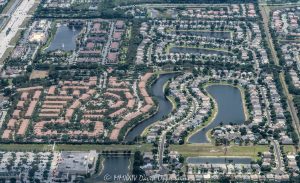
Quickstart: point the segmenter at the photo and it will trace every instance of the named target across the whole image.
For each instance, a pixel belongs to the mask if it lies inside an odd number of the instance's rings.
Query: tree
[[[9,84],[8,80],[6,79],[1,79],[0,82],[0,86],[1,88],[4,87],[8,86]]]
[[[4,91],[4,96],[9,96],[11,93],[11,89],[9,88],[5,88]]]
[[[180,163],[184,163],[184,158],[181,154],[179,157],[179,161]]]
[[[31,65],[28,65],[26,69],[27,72],[30,73],[31,73],[33,69]]]
[[[144,176],[145,175],[145,171],[139,167],[142,166],[144,162],[143,161],[143,157],[140,151],[136,151],[134,155],[134,160],[132,174],[138,177],[140,176]],[[136,182],[139,180],[136,180],[132,182]]]

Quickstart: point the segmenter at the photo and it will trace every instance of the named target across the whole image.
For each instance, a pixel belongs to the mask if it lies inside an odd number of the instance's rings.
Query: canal
[[[214,120],[207,126],[201,130],[197,132],[189,138],[189,142],[192,143],[209,143],[209,139],[208,141],[206,134],[210,129],[212,129],[217,126],[220,125],[221,121],[224,125],[231,123],[238,124],[244,123],[245,119],[241,93],[239,89],[235,87],[228,85],[221,85],[215,84],[217,85],[212,85],[207,87],[206,89],[209,94],[213,97],[217,104],[218,110],[218,112]]]
[[[223,164],[227,163],[242,164],[250,164],[252,160],[250,157],[188,157],[186,161],[190,164],[206,164],[204,163],[211,164]]]
[[[176,76],[178,74],[163,74],[158,78],[152,86],[150,92],[151,92],[150,96],[151,96],[158,101],[158,111],[154,115],[138,124],[130,130],[127,134],[125,138],[125,141],[132,141],[137,137],[141,135],[145,128],[157,121],[161,120],[162,118],[172,112],[172,105],[166,97],[164,93],[163,88],[166,82],[170,79]]]
[[[227,31],[200,31],[194,30],[196,31],[190,30],[179,30],[177,31],[173,31],[172,34],[184,35],[193,36],[199,36],[213,38],[227,39],[231,39],[232,38],[231,36],[231,32]]]
[[[70,51],[76,49],[76,39],[81,30],[77,28],[71,28],[66,25],[62,25],[58,27],[54,37],[46,51],[52,51],[57,50]]]
[[[175,47],[177,46],[170,48],[170,52],[173,53],[187,53],[195,55],[209,54],[224,55],[232,55],[232,53],[230,52],[225,51],[221,50],[213,49],[200,48],[186,47]]]

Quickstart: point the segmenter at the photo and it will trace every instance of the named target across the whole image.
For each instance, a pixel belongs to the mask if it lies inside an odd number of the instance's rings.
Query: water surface
[[[45,50],[48,51],[61,50],[66,51],[70,51],[76,49],[76,40],[77,36],[80,32],[80,29],[76,28],[71,28],[66,25],[61,25],[63,26],[58,27],[54,37],[51,43],[47,49]]]
[[[129,175],[131,175],[130,168],[132,165],[130,161],[130,156],[119,156],[109,155],[104,157],[105,158],[103,164],[102,171],[101,169],[100,175],[93,175],[93,177],[89,179],[87,179],[86,183],[93,183],[112,182],[125,182],[121,180],[121,177],[125,177]],[[120,178],[120,181],[118,181],[119,179],[117,178]]]
[[[235,87],[228,85],[211,85],[206,88],[207,92],[214,98],[217,104],[218,108],[218,112],[214,120],[206,127],[199,131],[195,134],[189,138],[189,142],[192,143],[209,143],[209,142],[206,136],[207,131],[217,126],[222,122],[224,125],[229,123],[242,124],[245,120],[244,110],[243,107],[241,93],[239,89]]]

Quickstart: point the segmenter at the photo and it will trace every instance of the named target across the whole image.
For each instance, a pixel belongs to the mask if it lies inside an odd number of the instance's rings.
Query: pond
[[[208,54],[225,55],[232,55],[232,53],[220,50],[207,49],[203,48],[199,48],[183,47],[175,47],[177,46],[170,48],[170,52],[173,53],[187,53],[195,55]]]
[[[76,39],[81,30],[77,28],[71,28],[66,25],[63,25],[58,27],[54,37],[49,46],[46,50],[47,51],[61,50],[66,51],[71,51],[75,49],[76,49]]]
[[[241,158],[235,157],[188,157],[186,161],[191,164],[206,164],[204,163],[213,164],[221,164],[226,163],[243,164],[250,164],[252,160],[250,157],[239,157]]]
[[[163,74],[165,75],[160,75],[160,76],[151,87],[151,92],[150,96],[151,96],[158,101],[158,111],[154,115],[138,124],[130,130],[127,134],[125,138],[125,141],[132,141],[137,137],[141,135],[145,128],[157,121],[161,120],[162,118],[172,112],[172,105],[168,99],[166,97],[164,93],[163,88],[166,82],[170,79],[176,76],[176,74]]]
[[[210,129],[212,129],[217,126],[220,125],[221,121],[224,125],[230,123],[241,124],[245,121],[245,117],[242,100],[240,89],[237,88],[229,85],[220,85],[216,84],[218,85],[212,85],[207,87],[206,89],[209,94],[214,98],[217,104],[218,108],[218,112],[214,120],[207,126],[190,137],[189,140],[190,143],[209,143],[209,139],[208,141],[206,134]]]
[[[214,38],[227,39],[231,39],[231,32],[223,31],[194,31],[184,30],[180,30],[178,31],[173,31],[172,34],[185,35],[194,36],[198,36]]]
[[[107,155],[109,156],[105,156],[104,159],[102,170],[101,169],[100,175],[94,175],[93,178],[88,179],[87,183],[88,182],[98,183],[103,182],[118,182],[117,179],[117,177],[126,176],[131,175],[130,168],[132,165],[130,160],[130,156],[113,156]],[[121,182],[123,181],[118,181]]]

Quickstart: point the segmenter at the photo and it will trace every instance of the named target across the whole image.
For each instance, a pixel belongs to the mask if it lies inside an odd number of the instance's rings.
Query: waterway
[[[213,164],[223,164],[227,163],[242,164],[250,164],[252,160],[250,157],[240,157],[242,158],[236,157],[188,157],[186,161],[191,164],[206,164],[204,163]]]
[[[228,124],[231,122],[239,124],[243,123],[245,119],[242,103],[242,97],[239,89],[235,87],[227,85],[212,85],[205,88],[208,92],[215,100],[218,106],[218,112],[216,118],[203,130],[198,132],[190,138],[190,143],[205,143],[209,142],[206,136],[206,132],[211,129],[217,126],[222,122],[224,124]],[[153,123],[161,119],[172,111],[172,105],[166,98],[163,91],[163,87],[168,80],[174,77],[177,74],[166,74],[160,76],[152,86],[150,91],[152,96],[157,99],[159,107],[157,113],[151,117],[143,121],[136,126],[129,132],[125,138],[126,141],[133,141],[136,137],[140,136],[144,129]],[[107,156],[104,161],[103,166],[104,167],[100,174],[97,178],[93,179],[93,182],[99,182],[104,181],[104,177],[112,177],[115,175],[125,175],[130,174],[130,157],[121,156],[117,157],[111,157]],[[238,158],[232,157],[187,157],[187,163],[195,164],[204,163],[216,164],[223,163],[250,164],[252,158],[242,157]]]
[[[138,124],[130,130],[127,134],[125,138],[125,141],[132,141],[137,137],[141,135],[145,128],[157,121],[161,120],[163,117],[168,115],[172,110],[172,105],[166,97],[163,90],[163,87],[168,80],[176,76],[176,74],[162,74],[164,75],[160,75],[160,76],[153,84],[151,88],[151,92],[150,96],[151,96],[158,101],[158,110],[156,114]]]
[[[46,51],[52,51],[57,50],[70,51],[76,49],[76,39],[81,30],[77,28],[71,28],[66,25],[62,25],[58,27],[54,37]]]
[[[214,38],[227,39],[231,39],[231,33],[227,31],[222,31],[224,32],[220,31],[192,31],[186,30],[188,31],[182,30],[178,30],[180,31],[174,31],[171,33],[176,34],[183,35],[198,36]]]
[[[189,142],[192,143],[209,143],[209,139],[208,141],[206,134],[210,129],[212,129],[217,126],[220,125],[221,121],[224,125],[231,123],[238,124],[244,123],[245,119],[241,93],[239,89],[235,87],[228,85],[211,85],[206,88],[207,92],[214,98],[217,104],[218,108],[218,112],[214,120],[206,127],[199,131],[189,138]]]
[[[218,50],[209,49],[201,48],[184,47],[172,47],[171,49],[170,47],[170,52],[173,53],[187,53],[196,55],[207,54],[226,55],[232,55],[232,53],[226,51]]]

